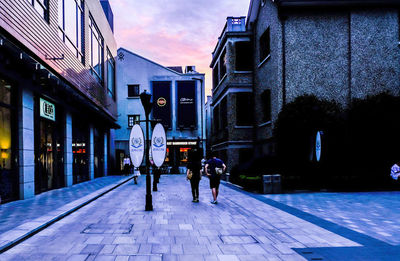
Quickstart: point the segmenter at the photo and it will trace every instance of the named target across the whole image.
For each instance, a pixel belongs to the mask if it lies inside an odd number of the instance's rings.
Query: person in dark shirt
[[[213,204],[218,204],[217,199],[219,192],[219,187],[220,183],[221,175],[216,172],[216,168],[222,168],[223,173],[226,169],[226,166],[222,160],[216,157],[216,155],[213,155],[212,159],[206,161],[205,168],[206,175],[209,177],[210,181],[210,187],[212,191],[213,200],[210,202]]]
[[[192,171],[192,176],[190,180],[192,192],[193,199],[192,202],[198,203],[199,201],[199,184],[201,177],[200,170],[201,172],[201,158],[199,150],[193,149],[193,151],[190,151],[188,156],[188,160],[189,162],[187,166],[187,176],[189,173],[189,171]]]

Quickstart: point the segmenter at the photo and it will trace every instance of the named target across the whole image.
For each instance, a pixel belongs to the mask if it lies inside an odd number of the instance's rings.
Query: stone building
[[[144,90],[152,94],[153,109],[150,115],[150,119],[160,119],[166,131],[167,141],[167,151],[166,166],[174,167],[173,172],[178,171],[178,167],[186,167],[188,152],[194,148],[205,148],[204,74],[196,72],[195,66],[186,66],[184,72],[181,66],[165,67],[121,47],[118,51],[117,66],[117,82],[118,124],[122,127],[115,132],[116,157],[122,171],[122,161],[125,155],[129,155],[129,137],[131,129],[137,121],[145,131],[145,122],[138,122],[145,119],[145,114],[139,96]]]
[[[110,25],[98,0],[50,0],[46,1],[32,0],[0,1],[0,147],[1,151],[0,172],[0,195],[2,202],[32,197],[36,194],[107,175],[110,169],[112,128],[116,128],[117,109],[115,99],[115,70],[116,42]]]
[[[336,101],[344,107],[354,98],[361,98],[384,91],[399,95],[400,77],[399,19],[399,1],[388,0],[370,1],[350,0],[346,1],[310,0],[305,1],[287,0],[274,1],[268,0],[252,0],[249,7],[246,29],[252,32],[254,41],[254,100],[256,133],[254,142],[256,155],[264,155],[273,153],[274,149],[271,141],[274,124],[283,105],[304,94],[313,94],[320,98]]]
[[[218,42],[212,55],[212,61],[210,66],[213,70],[212,107],[212,134],[210,138],[211,146],[212,151],[216,151],[221,159],[227,163],[228,170],[238,163],[247,161],[252,156],[253,142],[253,118],[252,93],[253,89],[252,72],[252,54],[251,33],[245,29],[245,17],[228,17],[227,22],[218,40]]]

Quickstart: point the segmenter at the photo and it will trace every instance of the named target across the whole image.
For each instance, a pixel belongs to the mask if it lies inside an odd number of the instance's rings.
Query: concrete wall
[[[384,91],[388,91],[394,94],[399,94],[400,74],[400,51],[398,47],[399,33],[398,10],[385,8],[342,10],[319,10],[301,11],[297,10],[285,11],[279,17],[276,6],[268,0],[265,6],[261,7],[254,28],[255,49],[254,53],[255,65],[255,85],[254,83],[255,115],[262,115],[262,103],[260,94],[266,89],[271,89],[272,122],[266,124],[256,119],[257,133],[256,144],[265,144],[257,147],[259,152],[271,151],[268,140],[272,137],[272,131],[279,112],[285,102],[290,102],[300,95],[313,94],[322,99],[335,100],[345,108],[352,98],[361,98]],[[271,56],[261,64],[259,57],[259,38],[269,26],[271,34]]]

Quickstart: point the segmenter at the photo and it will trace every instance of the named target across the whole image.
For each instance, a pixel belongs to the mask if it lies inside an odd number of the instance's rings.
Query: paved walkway
[[[265,195],[265,197],[292,207],[340,225],[360,233],[365,234],[392,245],[400,245],[400,192],[370,192],[348,193],[304,193],[292,194],[270,195]]]
[[[132,178],[125,176],[110,176],[100,178],[68,187],[49,191],[36,196],[30,199],[16,201],[0,205],[0,251],[4,248],[16,242],[22,238],[43,227],[68,214],[75,209],[79,208],[119,185]]]
[[[242,192],[234,187],[221,185],[219,205],[209,204],[210,192],[207,179],[202,179],[200,187],[200,203],[191,203],[190,186],[183,175],[163,175],[160,180],[158,192],[153,192],[153,200],[154,212],[144,212],[145,198],[145,180],[142,176],[138,186],[129,182],[110,192],[0,255],[0,260],[151,260],[221,260],[305,260],[309,257],[319,258],[313,251],[310,255],[309,249],[318,248],[334,249],[341,248],[351,249],[363,247],[358,242],[351,240],[311,222],[305,220],[260,200],[257,195]]]

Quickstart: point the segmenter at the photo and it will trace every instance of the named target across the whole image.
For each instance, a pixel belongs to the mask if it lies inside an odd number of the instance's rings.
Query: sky
[[[118,47],[122,47],[160,64],[166,66],[178,66],[195,65],[198,72],[206,74],[205,86],[207,95],[211,95],[212,77],[210,66],[212,52],[223,29],[228,16],[247,16],[250,0],[109,0],[114,14],[114,31]]]

